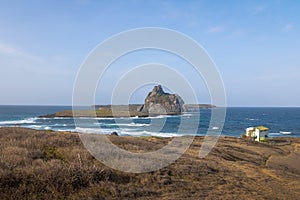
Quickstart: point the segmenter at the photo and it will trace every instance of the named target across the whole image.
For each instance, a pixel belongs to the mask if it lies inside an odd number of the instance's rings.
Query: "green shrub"
[[[260,140],[261,142],[265,142],[265,140],[266,142],[265,137],[261,137]]]
[[[62,153],[60,153],[57,149],[57,147],[51,146],[46,146],[44,149],[43,153],[44,155],[44,160],[47,161],[51,160],[52,159],[58,159],[64,161],[65,161],[65,158]]]

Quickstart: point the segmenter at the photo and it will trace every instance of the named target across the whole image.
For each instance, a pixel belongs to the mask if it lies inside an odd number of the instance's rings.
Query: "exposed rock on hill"
[[[165,93],[160,85],[154,87],[152,91],[150,92],[149,93],[145,100],[144,105],[141,106],[139,110],[141,112],[145,112],[151,114],[178,114],[184,111],[184,102],[182,98],[178,95],[177,94],[173,94]]]

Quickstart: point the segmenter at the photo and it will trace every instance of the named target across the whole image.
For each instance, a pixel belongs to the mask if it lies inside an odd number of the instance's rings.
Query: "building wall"
[[[252,127],[250,127],[246,129],[246,136],[250,137],[253,136],[254,130],[254,128]]]
[[[256,141],[260,141],[261,136],[262,137],[265,138],[265,136],[269,133],[266,131],[260,131],[259,129],[255,129],[255,136],[256,136],[258,137],[254,140]]]
[[[264,138],[268,135],[268,131],[261,131],[257,128],[251,127],[247,128],[246,129],[246,136],[250,137],[254,137],[256,136],[255,142],[256,141],[260,141],[261,136],[262,137]]]

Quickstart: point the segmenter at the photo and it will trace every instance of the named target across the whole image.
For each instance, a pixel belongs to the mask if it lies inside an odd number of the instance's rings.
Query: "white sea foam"
[[[250,121],[255,121],[260,120],[256,118],[245,118]]]
[[[172,117],[169,115],[159,115],[155,116],[143,117],[138,117],[141,119],[159,119],[163,118]]]
[[[170,117],[172,116],[162,115],[157,115],[159,116],[155,116],[151,117],[151,115],[149,118],[157,119]]]
[[[7,125],[22,124],[29,124],[36,123],[36,120],[39,118],[27,118],[29,119],[19,120],[3,121],[0,122],[0,125]]]
[[[280,136],[282,134],[278,133],[270,133],[267,135],[272,136]]]
[[[67,124],[57,123],[50,126],[55,127],[56,127],[65,126],[63,127],[67,126]]]
[[[213,127],[210,129],[214,130],[218,130],[220,128],[218,127]]]
[[[292,134],[292,132],[286,131],[280,131],[281,134],[287,135]]]
[[[167,133],[157,132],[141,131],[131,132],[133,131],[122,131],[120,135],[124,135],[137,136],[148,136],[165,137],[175,137],[182,136],[181,134],[173,133]]]
[[[158,132],[140,131],[134,131],[134,129],[127,129],[115,130],[111,129],[93,128],[84,128],[78,127],[74,130],[81,133],[90,133],[90,134],[94,133],[105,134],[109,134],[115,131],[120,135],[139,136],[148,136],[167,137],[171,137],[182,136],[181,134],[173,133],[164,133]],[[65,131],[67,130],[63,130],[61,131]]]
[[[115,130],[110,129],[98,128],[85,128],[77,127],[76,126],[75,131],[83,133],[95,133],[108,134],[114,131]]]
[[[188,117],[193,116],[193,114],[189,113],[184,113],[183,116],[187,116]]]
[[[137,127],[139,127],[150,126],[151,124],[137,123],[130,123],[124,124],[126,123],[122,124],[124,123],[118,123],[120,124],[115,124],[120,127],[121,126]]]
[[[42,125],[29,125],[24,127],[28,128],[37,129],[41,129],[42,127]]]
[[[54,131],[65,132],[78,132],[74,129],[59,129],[57,130]]]
[[[109,123],[111,124],[107,123],[102,123],[96,122],[92,124],[100,126],[102,125],[109,126],[128,127],[142,127],[149,126],[152,124],[140,123],[133,123],[135,122],[129,123]]]
[[[152,136],[165,137],[178,137],[183,136],[183,135],[175,133],[164,133],[156,132],[158,133],[153,133],[149,134]]]

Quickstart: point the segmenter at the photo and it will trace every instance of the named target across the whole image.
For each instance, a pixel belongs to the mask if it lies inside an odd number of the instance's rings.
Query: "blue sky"
[[[204,47],[216,64],[222,76],[227,96],[227,102],[229,106],[300,106],[300,2],[296,1],[136,1],[90,1],[86,0],[70,1],[32,1],[0,1],[0,104],[16,104],[25,105],[29,104],[50,105],[70,105],[72,101],[73,84],[79,67],[92,49],[101,42],[114,34],[134,28],[149,27],[160,27],[172,29],[179,31],[191,37]],[[159,55],[154,52],[144,52],[143,54],[128,58],[115,67],[115,74],[122,75],[121,65],[131,65],[130,61],[140,63],[153,60],[174,64],[177,58],[171,56]],[[106,78],[107,89],[99,89],[96,101],[100,103],[109,103],[109,74]],[[199,86],[199,102],[210,102],[205,87]],[[133,95],[132,102],[139,102],[143,100],[147,88]],[[178,62],[178,70],[185,64]],[[189,75],[187,69],[186,76],[192,76],[192,71]]]

